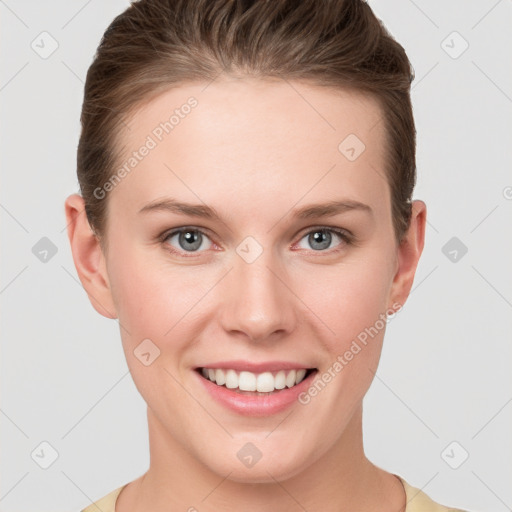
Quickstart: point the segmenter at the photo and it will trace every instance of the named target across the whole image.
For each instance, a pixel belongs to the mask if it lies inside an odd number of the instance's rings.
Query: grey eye
[[[311,247],[317,249],[321,250],[325,249],[329,247],[332,239],[332,236],[330,232],[326,230],[315,230],[308,235],[308,242],[310,243]]]
[[[179,247],[176,248],[186,252],[194,252],[201,248],[204,241],[208,239],[201,231],[194,229],[183,229],[172,233],[168,236],[166,240],[170,242],[173,238],[178,237],[178,241]],[[177,247],[173,245],[173,247]]]
[[[333,248],[336,246],[331,247],[331,243],[333,242],[333,235],[340,240],[339,246],[347,245],[350,241],[348,235],[333,228],[315,228],[308,233],[299,241],[299,247],[303,249],[312,249],[318,252]],[[308,240],[306,243],[309,247],[304,246],[304,240]]]

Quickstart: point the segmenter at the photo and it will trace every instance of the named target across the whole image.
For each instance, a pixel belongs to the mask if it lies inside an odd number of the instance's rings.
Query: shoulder
[[[115,512],[115,505],[117,498],[122,490],[127,484],[126,484],[112,491],[108,494],[101,498],[84,509],[80,512],[98,512],[98,510],[104,512]]]
[[[434,501],[426,494],[419,489],[409,484],[402,478],[397,475],[404,487],[406,496],[406,508],[405,512],[469,512],[461,509],[445,506]]]

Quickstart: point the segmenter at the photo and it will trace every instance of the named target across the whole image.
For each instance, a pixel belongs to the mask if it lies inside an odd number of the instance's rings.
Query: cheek
[[[296,284],[300,296],[304,301],[315,313],[323,324],[328,327],[328,335],[324,337],[325,342],[329,342],[329,352],[340,351],[361,332],[373,325],[387,309],[391,280],[390,269],[381,263],[386,260],[382,258],[365,258],[365,261],[349,262],[339,265],[336,269],[328,266],[320,267],[313,272],[303,272],[297,277]]]
[[[118,314],[122,344],[128,366],[136,387],[149,404],[156,405],[161,396],[161,387],[163,382],[179,396],[179,391],[170,375],[164,371],[164,367],[173,375],[177,376],[174,362],[179,361],[187,347],[189,338],[193,338],[190,328],[190,311],[206,291],[202,291],[201,281],[196,278],[192,284],[190,277],[185,277],[184,273],[179,274],[168,265],[162,265],[162,259],[155,261],[150,260],[146,254],[137,256],[137,252],[131,249],[123,253],[130,256],[123,258],[121,264],[115,266],[109,274],[111,280],[112,292]]]
[[[167,263],[161,255],[157,257],[148,257],[148,253],[138,252],[131,247],[122,252],[127,256],[108,273],[111,279],[113,297],[121,323],[126,326],[127,330],[148,337],[162,338],[199,300],[207,290],[205,281],[199,273],[189,267],[178,268]]]
[[[356,406],[364,396],[372,382],[379,362],[386,325],[385,316],[388,304],[391,276],[391,267],[384,264],[383,251],[375,251],[375,258],[368,254],[357,262],[340,265],[338,271],[328,268],[316,272],[314,278],[309,272],[307,280],[302,277],[301,289],[304,302],[312,309],[328,329],[322,328],[323,335],[318,337],[318,342],[322,344],[326,354],[323,365],[320,369],[317,379],[301,398],[301,403],[307,406],[311,403],[312,410],[320,411],[329,410],[334,430],[326,431],[326,442],[340,430],[339,426],[347,423]],[[318,428],[326,428],[320,424],[322,416],[319,412]]]

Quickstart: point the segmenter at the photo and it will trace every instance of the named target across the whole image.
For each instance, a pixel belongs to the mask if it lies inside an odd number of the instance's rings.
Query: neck
[[[335,445],[303,471],[284,481],[278,481],[269,475],[269,483],[243,483],[230,480],[226,475],[218,475],[202,464],[171,437],[152,412],[148,409],[150,456],[150,467],[146,473],[126,487],[117,499],[116,512],[185,510],[205,512],[219,512],[239,509],[248,512],[260,512],[264,510],[277,510],[285,512],[302,512],[306,510],[320,510],[336,512],[347,512],[355,510],[366,512],[385,511],[403,512],[405,508],[405,492],[398,478],[373,465],[364,454],[362,436],[362,404],[356,411]]]

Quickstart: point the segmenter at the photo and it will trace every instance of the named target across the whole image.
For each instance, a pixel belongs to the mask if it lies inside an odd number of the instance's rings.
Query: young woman
[[[65,205],[69,237],[77,272],[96,311],[118,321],[126,359],[136,386],[147,404],[151,462],[147,472],[87,507],[85,512],[244,511],[428,512],[454,510],[437,504],[402,478],[374,465],[365,456],[362,437],[362,401],[377,371],[386,324],[406,303],[424,243],[426,206],[421,200],[410,201],[415,183],[415,130],[410,98],[411,67],[403,48],[390,36],[365,2],[358,0],[145,0],[135,2],[108,26],[87,76],[77,168],[81,193],[68,196]]]

